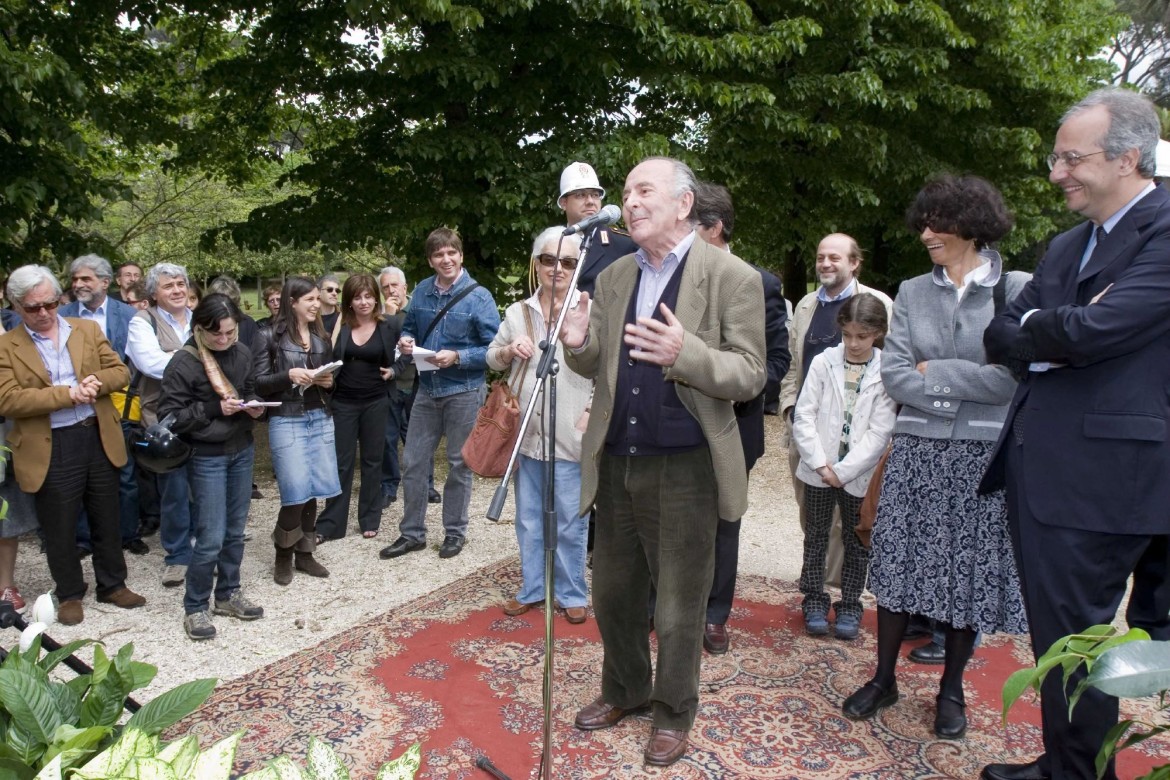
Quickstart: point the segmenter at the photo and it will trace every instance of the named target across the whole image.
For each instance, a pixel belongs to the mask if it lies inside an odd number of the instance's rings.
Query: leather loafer
[[[965,735],[967,728],[967,720],[965,716],[965,703],[961,697],[956,697],[949,694],[939,694],[936,699],[936,714],[934,724],[934,732],[940,739],[958,739]]]
[[[679,730],[666,729],[654,727],[651,731],[651,735],[644,753],[644,760],[646,764],[654,766],[670,766],[685,754],[688,745],[687,732]]]
[[[514,598],[510,598],[505,604],[502,611],[509,616],[518,616],[524,614],[541,602],[530,604],[525,604],[520,602]]]
[[[146,604],[146,599],[142,596],[132,591],[129,588],[123,587],[104,595],[99,595],[95,598],[98,602],[112,604],[120,608],[129,609],[140,607]]]
[[[627,709],[613,706],[607,703],[600,696],[591,703],[580,710],[575,718],[574,725],[579,729],[587,731],[609,728],[614,726],[627,716],[649,710],[649,702]]]
[[[1042,770],[1038,760],[1025,764],[1013,764],[1003,763],[986,765],[980,775],[981,780],[1049,780],[1050,776]]]
[[[58,609],[57,618],[57,622],[63,625],[75,625],[83,622],[84,614],[82,604],[80,600],[67,600],[61,602]]]
[[[571,624],[581,624],[585,622],[587,617],[586,608],[584,607],[569,607],[564,609],[566,620]]]
[[[439,553],[439,558],[446,559],[459,555],[464,545],[465,541],[462,537],[446,536],[441,546]]]
[[[940,665],[945,663],[945,650],[944,646],[932,641],[925,645],[912,649],[908,655],[909,659],[916,663],[934,665]]]
[[[881,709],[892,705],[898,701],[899,695],[896,684],[889,689],[884,689],[871,680],[844,701],[842,708],[843,713],[849,718],[855,720],[862,720],[871,718]]]
[[[401,536],[394,542],[380,551],[379,557],[383,559],[390,559],[402,556],[408,553],[421,550],[425,548],[425,541],[413,541]]]
[[[706,623],[703,638],[703,645],[707,652],[713,655],[719,655],[724,654],[728,651],[729,645],[729,639],[725,624]]]

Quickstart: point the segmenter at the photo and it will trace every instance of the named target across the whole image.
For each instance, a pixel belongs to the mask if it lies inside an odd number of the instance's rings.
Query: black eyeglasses
[[[39,304],[21,304],[21,309],[25,312],[31,314],[38,313],[44,310],[53,311],[57,309],[60,303],[59,300],[52,301]]]
[[[1099,151],[1086,154],[1079,154],[1075,152],[1065,152],[1060,154],[1052,153],[1046,157],[1046,161],[1050,170],[1054,170],[1057,162],[1062,162],[1070,169],[1076,168],[1082,161],[1089,157],[1099,154],[1105,154],[1104,150]]]
[[[561,268],[568,271],[572,271],[576,268],[578,261],[576,256],[557,257],[551,254],[543,253],[537,256],[538,262],[545,267],[551,267],[559,261]]]

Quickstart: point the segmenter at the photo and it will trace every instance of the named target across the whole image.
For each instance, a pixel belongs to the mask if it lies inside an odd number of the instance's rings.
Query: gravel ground
[[[352,515],[347,537],[321,546],[316,557],[332,571],[328,579],[316,579],[297,573],[291,586],[281,587],[272,582],[273,548],[269,537],[280,505],[270,471],[259,466],[255,475],[266,498],[252,502],[242,573],[243,591],[265,610],[265,618],[250,623],[216,616],[217,638],[205,642],[190,641],[182,630],[182,588],[164,588],[159,581],[164,559],[157,535],[146,538],[152,552],[143,556],[126,555],[129,574],[127,585],[147,598],[146,607],[127,611],[93,601],[92,589],[84,602],[85,620],[78,626],[52,625],[47,633],[60,642],[86,638],[102,641],[110,653],[133,641],[136,659],[156,665],[160,669],[153,684],[136,695],[141,702],[187,680],[212,676],[222,681],[240,676],[298,650],[312,646],[353,625],[416,598],[516,552],[511,496],[498,525],[483,516],[499,481],[475,479],[467,544],[460,556],[442,561],[436,554],[442,535],[440,505],[428,506],[429,549],[391,561],[378,559],[378,550],[394,541],[402,509],[401,499],[384,512],[381,534],[372,540],[362,538]],[[757,463],[751,479],[751,505],[741,533],[740,571],[792,580],[799,576],[802,540],[788,474],[786,450],[779,448],[783,427],[778,417],[766,417],[767,439],[772,450]],[[53,586],[35,538],[22,540],[16,580],[28,602]],[[15,629],[2,642],[9,647],[17,642]],[[88,582],[93,582],[89,559],[84,563]],[[88,662],[92,653],[82,651],[79,655]],[[351,510],[356,515],[356,492]]]

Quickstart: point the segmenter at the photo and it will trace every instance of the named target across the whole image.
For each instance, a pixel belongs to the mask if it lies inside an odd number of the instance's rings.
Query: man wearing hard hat
[[[560,179],[560,194],[556,204],[564,211],[567,225],[573,225],[594,215],[600,211],[605,193],[592,166],[584,162],[573,162],[563,170]],[[638,247],[626,232],[610,227],[601,227],[596,230],[578,280],[578,289],[593,295],[595,279],[603,270],[620,257],[634,253]]]

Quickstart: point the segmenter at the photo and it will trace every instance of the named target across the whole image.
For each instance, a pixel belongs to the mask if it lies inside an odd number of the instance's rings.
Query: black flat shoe
[[[964,736],[967,729],[967,720],[965,716],[965,704],[960,697],[955,697],[949,694],[939,694],[936,699],[936,714],[934,724],[934,732],[940,739],[958,739]]]
[[[843,713],[849,718],[855,720],[863,720],[871,718],[880,710],[897,702],[899,698],[896,682],[888,691],[871,680],[844,701],[842,708]]]
[[[932,641],[931,642],[911,650],[908,655],[909,659],[916,663],[934,665],[945,664],[945,650],[944,646]]]
[[[1039,760],[1024,764],[1017,764],[1003,763],[986,765],[980,775],[981,780],[1049,780],[1050,776],[1040,767]]]
[[[462,537],[446,536],[441,546],[439,553],[439,557],[445,559],[451,558],[457,556],[463,548],[465,541]]]
[[[400,536],[397,540],[380,551],[379,557],[383,559],[390,559],[402,556],[408,553],[424,549],[426,545],[425,542],[418,542],[410,540]]]

